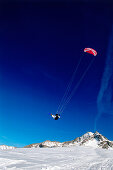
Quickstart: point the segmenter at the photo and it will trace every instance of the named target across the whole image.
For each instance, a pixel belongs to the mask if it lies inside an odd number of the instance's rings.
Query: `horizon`
[[[39,144],[47,141],[54,142],[64,143],[65,142],[69,142],[69,140],[60,142],[61,141],[53,141],[48,139],[44,141],[42,141],[39,143],[31,143],[22,147],[21,147],[11,146],[14,147],[19,148],[23,148],[23,147],[28,146],[34,144]],[[87,132],[80,136],[78,136],[71,140],[72,141],[79,137],[81,137],[88,133],[92,133],[95,134],[96,132],[105,137],[107,136],[105,136],[102,134],[101,134],[97,131],[94,132]],[[107,139],[110,141],[108,138]],[[111,142],[112,142],[112,141],[111,140]],[[6,146],[7,146],[7,145],[6,144]]]
[[[101,90],[102,79],[106,65],[107,56],[109,56],[108,51],[111,37],[112,40],[113,10],[113,3],[85,2],[48,2],[44,3],[38,2],[24,2],[0,3],[0,19],[1,23],[0,30],[1,39],[0,54],[0,144],[10,145],[20,147],[27,145],[30,143],[39,143],[46,140],[64,141],[71,140],[76,136],[81,136],[86,132],[91,132],[95,130],[107,137],[108,139],[113,141],[113,129],[112,125],[113,121],[113,115],[112,110],[106,110],[99,115],[97,104],[97,100],[99,93]],[[76,85],[85,71],[93,57],[93,55],[84,52],[84,48],[88,47],[97,50],[97,55],[94,61],[79,85],[76,91],[66,106],[61,115],[60,119],[56,121],[52,119],[50,113],[55,114],[67,88],[69,82],[81,56],[84,56],[79,67],[72,86],[71,91]],[[113,87],[111,83],[107,92],[106,93],[111,95],[111,104],[112,106]],[[109,96],[104,96],[101,100],[109,101]],[[113,73],[109,79],[112,80]],[[95,127],[95,120],[96,122],[96,130]]]
[[[66,141],[61,141],[63,142],[57,141],[52,141],[48,139],[49,140],[42,141],[39,143],[31,143],[22,147],[18,147],[14,146],[14,147],[19,148],[23,148],[30,145],[35,144],[40,144],[44,142],[51,141],[49,142],[54,142],[63,143],[72,141],[79,137],[81,137],[88,133],[94,133],[92,134],[99,133],[101,135],[106,138],[106,136],[105,136],[102,134],[101,134],[97,131],[95,132],[87,132],[85,133],[81,136],[76,137],[73,139],[69,141],[70,140]],[[107,139],[110,141],[108,138]],[[112,140],[111,142],[113,142]],[[12,145],[12,147],[13,147],[13,146]]]

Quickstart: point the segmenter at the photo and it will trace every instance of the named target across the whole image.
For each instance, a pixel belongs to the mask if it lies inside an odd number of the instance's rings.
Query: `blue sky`
[[[112,9],[112,4],[108,3],[90,3],[83,1],[79,2],[73,3],[48,2],[44,3],[39,2],[31,3],[1,3],[0,8],[0,72],[0,144],[4,144],[18,146],[24,146],[31,143],[37,143],[46,140],[53,140],[62,141],[71,140],[89,131],[94,132],[94,123],[97,112],[97,97],[100,89],[101,79],[103,74],[109,41],[111,33],[113,17]],[[98,55],[73,97],[65,109],[58,121],[54,121],[50,116],[50,113],[55,113],[64,94],[74,69],[81,55],[84,55],[88,59],[83,59],[82,64],[78,70],[73,86],[75,86],[86,66],[92,56],[83,53],[84,47],[90,47],[96,49],[98,53]],[[113,128],[111,127],[113,120],[113,116],[108,114],[102,115],[97,124],[97,130],[110,139],[113,140]]]

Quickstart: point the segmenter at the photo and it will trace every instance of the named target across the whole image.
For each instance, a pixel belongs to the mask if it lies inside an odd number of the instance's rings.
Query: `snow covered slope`
[[[91,134],[87,133],[81,137],[81,140],[80,145],[90,146],[95,147],[101,147],[106,149],[111,148],[113,147],[113,142],[108,140],[108,139],[99,133],[97,132],[93,133],[95,134],[91,133],[93,134],[89,133]]]
[[[46,148],[40,149],[42,148],[17,148],[13,150],[3,150],[5,151],[0,150],[0,170],[113,170],[113,150],[106,150],[99,148],[90,147],[84,146],[75,146],[71,147],[67,146],[69,147],[64,147]]]
[[[97,147],[105,148],[103,149],[113,148],[113,142],[109,140],[98,132],[96,131],[95,133],[89,132],[88,132],[80,137],[78,137],[75,139],[69,142],[64,142],[63,146],[74,145],[80,145],[80,146],[82,145],[87,146],[94,147],[98,148]]]
[[[93,132],[88,132],[86,133],[80,137],[78,137],[75,139],[71,141],[64,142],[62,143],[54,141],[46,141],[41,143],[31,144],[24,147],[27,148],[35,148],[39,147],[41,148],[50,147],[48,148],[55,147],[64,147],[78,145],[82,146],[81,145],[93,147],[97,147],[95,148],[99,147],[107,149],[109,148],[113,148],[113,142],[108,140],[108,139],[99,133],[98,132],[92,133]]]

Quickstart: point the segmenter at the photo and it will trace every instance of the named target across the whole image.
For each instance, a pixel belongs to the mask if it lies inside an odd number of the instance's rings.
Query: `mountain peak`
[[[91,137],[95,134],[91,132],[88,132],[83,135],[81,136],[84,138],[86,138]]]

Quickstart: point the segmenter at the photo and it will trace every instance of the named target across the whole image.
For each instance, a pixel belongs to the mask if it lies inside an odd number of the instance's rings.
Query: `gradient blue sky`
[[[97,114],[97,97],[99,92],[101,80],[105,64],[105,60],[107,55],[107,50],[112,27],[113,17],[113,7],[111,3],[88,3],[88,1],[81,1],[73,3],[65,2],[55,2],[13,3],[0,3],[0,144],[19,146],[24,146],[31,143],[37,143],[46,140],[66,141],[71,140],[89,131],[94,132],[94,121]],[[63,95],[64,95],[67,85],[75,67],[81,55],[85,55],[82,50],[86,47],[91,47],[97,50],[98,55],[92,66],[83,80],[75,94],[63,113],[60,120],[55,121],[51,118],[49,113],[55,113]],[[97,130],[111,140],[113,140],[113,115],[103,115],[97,125]],[[83,58],[83,63],[79,69],[78,74],[74,83],[77,81],[83,71],[85,66],[92,56],[87,55],[87,60]]]

